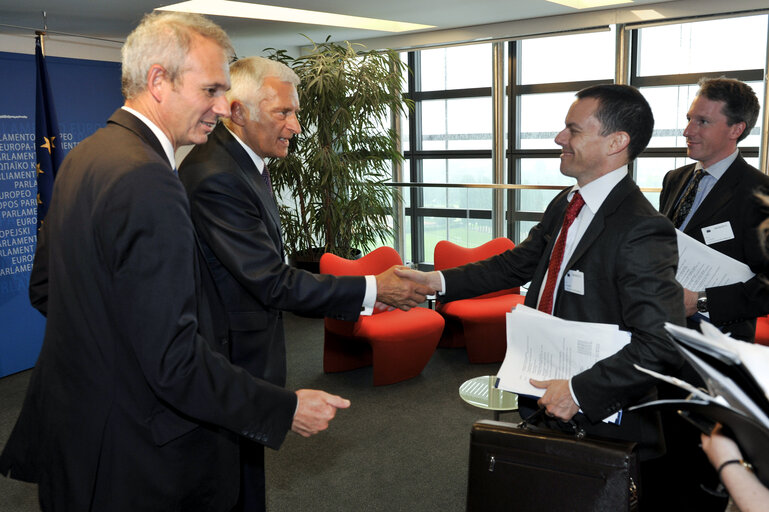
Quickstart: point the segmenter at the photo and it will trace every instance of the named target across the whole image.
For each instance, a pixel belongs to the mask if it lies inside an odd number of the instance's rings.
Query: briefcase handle
[[[541,424],[546,417],[546,408],[540,406],[540,408],[521,421],[518,425],[519,428],[524,429],[530,429],[531,426],[536,425],[545,426]],[[576,439],[581,440],[585,438],[586,434],[584,429],[578,426],[574,420],[572,419],[566,422],[554,418],[559,424],[569,425],[573,432]]]

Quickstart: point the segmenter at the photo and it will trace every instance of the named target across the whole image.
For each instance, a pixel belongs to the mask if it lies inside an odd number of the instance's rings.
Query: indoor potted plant
[[[270,57],[285,63],[302,79],[298,89],[300,104],[299,119],[303,132],[292,139],[288,156],[270,163],[273,184],[280,198],[280,213],[286,250],[295,263],[307,255],[316,262],[324,251],[348,258],[357,250],[367,251],[379,245],[392,231],[390,224],[396,190],[385,183],[391,180],[392,162],[402,160],[396,133],[389,128],[389,115],[399,115],[413,104],[402,97],[404,65],[393,50],[369,51],[348,42],[336,43],[328,41],[315,45],[309,54],[294,58],[279,50],[270,49]]]

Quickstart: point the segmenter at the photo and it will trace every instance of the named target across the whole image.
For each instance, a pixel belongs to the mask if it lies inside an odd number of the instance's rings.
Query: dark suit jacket
[[[764,255],[756,228],[769,214],[753,194],[759,189],[769,190],[769,177],[747,164],[742,157],[738,156],[703,201],[688,223],[684,232],[704,244],[702,228],[729,221],[735,237],[709,246],[714,249],[748,265],[757,275],[768,275],[769,263]],[[711,321],[736,338],[753,341],[755,333],[756,317],[769,314],[769,287],[757,276],[746,282],[706,289]],[[677,202],[694,171],[695,163],[667,173],[663,181],[663,187],[660,197],[660,211],[671,219]]]
[[[659,442],[659,426],[655,418],[625,412],[620,426],[604,424],[600,420],[653,394],[656,380],[634,369],[634,363],[662,373],[679,368],[683,361],[666,336],[663,325],[666,321],[684,324],[682,289],[675,279],[678,258],[675,234],[672,225],[649,204],[630,177],[626,175],[609,194],[578,244],[564,271],[578,270],[584,273],[584,296],[565,291],[563,278],[559,284],[553,315],[569,320],[617,324],[632,334],[631,343],[616,354],[597,363],[591,368],[573,377],[572,386],[584,414],[578,414],[574,419],[590,433],[617,438],[634,440],[652,446]],[[548,206],[540,223],[532,229],[527,239],[513,249],[484,261],[444,271],[447,301],[518,286],[531,281],[525,304],[535,309],[552,250],[563,220],[570,188],[561,192]]]
[[[207,143],[194,148],[180,166],[179,174],[189,196],[193,221],[217,287],[226,307],[230,332],[232,361],[248,370],[252,375],[279,385],[285,384],[285,346],[281,311],[312,312],[343,320],[355,321],[359,316],[365,291],[365,278],[320,276],[285,265],[278,209],[275,201],[253,162],[245,150],[221,123],[212,133]]]
[[[172,173],[158,140],[144,124],[124,110],[117,110],[104,127],[70,151],[57,176],[52,203],[36,253],[32,276],[31,298],[47,315],[45,338],[18,421],[0,459],[0,472],[38,483],[43,510],[121,510],[226,511],[234,505],[238,491],[238,441],[236,433],[272,445],[279,445],[291,423],[295,404],[285,397],[292,394],[274,385],[267,393],[263,384],[228,362],[219,343],[209,344],[199,333],[198,316],[207,317],[205,309],[199,312],[194,233],[184,189]],[[199,327],[211,338],[218,329],[210,323]]]

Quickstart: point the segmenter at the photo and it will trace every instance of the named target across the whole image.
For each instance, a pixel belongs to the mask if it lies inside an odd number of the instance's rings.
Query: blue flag
[[[60,147],[60,136],[49,79],[41,44],[41,35],[37,35],[36,40],[35,56],[36,66],[36,118],[35,131],[37,186],[37,228],[40,229],[49,207],[53,192],[53,186],[56,173],[61,163],[63,151]]]

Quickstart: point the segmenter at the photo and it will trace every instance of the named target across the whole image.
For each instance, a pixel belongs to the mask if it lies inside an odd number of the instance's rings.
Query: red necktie
[[[539,302],[538,309],[552,315],[554,293],[557,280],[563,259],[566,241],[569,228],[581,210],[585,203],[579,192],[576,192],[573,197],[566,210],[562,227],[559,235],[552,252],[550,259],[545,287]]]

